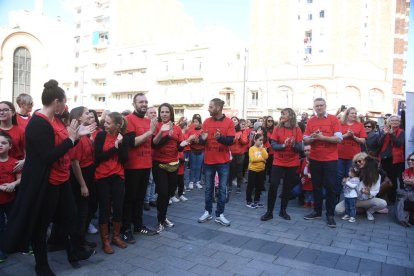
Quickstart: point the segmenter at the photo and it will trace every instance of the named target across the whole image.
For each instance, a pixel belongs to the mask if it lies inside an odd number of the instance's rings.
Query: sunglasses
[[[357,160],[356,163],[360,164],[364,162],[364,160],[360,159],[362,160]]]
[[[267,122],[273,122],[273,120],[267,120]]]
[[[372,128],[372,126],[366,125],[363,127],[368,128]]]
[[[407,162],[414,162],[414,159],[413,158],[409,158],[408,157]]]

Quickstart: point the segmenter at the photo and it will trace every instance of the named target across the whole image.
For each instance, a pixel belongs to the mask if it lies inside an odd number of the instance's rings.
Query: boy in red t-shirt
[[[15,173],[14,168],[17,160],[9,156],[9,152],[12,147],[12,137],[4,131],[0,131],[0,241],[4,231],[6,227],[6,221],[5,219],[9,216],[13,202],[15,198],[15,187],[20,184],[20,173]],[[7,255],[0,250],[0,263],[6,261]]]

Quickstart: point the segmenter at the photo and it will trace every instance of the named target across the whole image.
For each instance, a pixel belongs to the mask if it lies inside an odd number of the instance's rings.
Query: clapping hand
[[[123,140],[123,136],[119,133],[115,142],[115,147],[118,148],[119,146],[119,144],[121,144]]]
[[[220,129],[216,129],[216,132],[214,134],[214,138],[217,139],[221,136],[221,134]]]

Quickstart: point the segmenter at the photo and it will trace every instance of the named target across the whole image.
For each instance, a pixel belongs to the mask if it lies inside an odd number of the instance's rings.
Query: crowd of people
[[[213,202],[217,202],[213,221],[225,227],[232,223],[223,215],[231,193],[241,194],[243,184],[247,182],[245,198],[247,208],[267,208],[260,218],[264,222],[272,219],[278,191],[281,185],[279,217],[291,221],[287,204],[296,195],[304,207],[314,209],[304,220],[321,219],[324,199],[327,225],[336,228],[335,213],[341,214],[341,219],[354,223],[358,212],[365,212],[367,220],[374,220],[375,212],[388,213],[387,206],[394,205],[397,221],[405,226],[413,225],[414,199],[414,152],[409,155],[405,169],[404,127],[399,116],[391,115],[380,131],[373,120],[361,121],[355,108],[350,107],[335,115],[327,114],[325,100],[319,97],[313,101],[314,116],[303,112],[300,121],[292,108],[284,108],[277,123],[270,115],[255,121],[226,116],[223,112],[224,101],[215,97],[208,105],[210,116],[203,121],[199,114],[195,114],[190,121],[183,117],[175,122],[173,105],[164,103],[157,107],[149,107],[145,94],[139,93],[132,98],[133,112],[104,112],[99,120],[97,112],[82,106],[68,110],[65,93],[54,79],[45,83],[41,99],[42,108],[32,113],[33,101],[30,95],[22,94],[17,97],[18,112],[10,101],[0,101],[0,261],[5,261],[8,253],[21,252],[34,254],[36,263],[35,270],[38,275],[55,275],[48,264],[47,251],[65,249],[70,263],[75,267],[94,254],[97,244],[86,239],[86,234],[99,232],[103,253],[114,254],[113,246],[123,249],[136,242],[133,234],[156,235],[175,224],[168,217],[168,208],[171,203],[189,200],[184,194],[194,189],[205,189],[205,208],[197,222],[203,223],[213,219]],[[157,209],[157,224],[154,228],[145,226],[142,210]],[[260,201],[261,195],[267,190],[267,205]],[[98,212],[98,230],[91,221]],[[184,175],[189,172],[188,180]]]

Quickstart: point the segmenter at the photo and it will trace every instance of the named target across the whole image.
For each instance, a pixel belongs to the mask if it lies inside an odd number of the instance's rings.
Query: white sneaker
[[[171,196],[171,200],[173,203],[177,203],[181,201],[175,196],[173,196],[172,198]]]
[[[169,228],[174,227],[174,223],[173,223],[169,220],[166,218],[164,224],[164,226],[169,227]]]
[[[194,189],[194,183],[193,182],[189,182],[188,188],[191,190]]]
[[[342,220],[349,220],[350,218],[350,216],[348,215],[344,215],[342,218]]]
[[[224,226],[230,226],[230,221],[229,221],[225,218],[223,214],[219,215],[221,216],[215,218],[215,222],[220,224]]]
[[[202,189],[204,187],[199,183],[201,182],[197,182],[195,185],[198,189]]]
[[[366,211],[367,219],[370,221],[374,221],[375,219],[372,213],[368,210]]]
[[[202,216],[198,219],[198,222],[201,223],[208,221],[206,220],[211,220],[212,218],[211,214],[207,211],[205,211]]]
[[[348,221],[351,223],[353,223],[357,220],[353,217],[350,217]]]
[[[96,234],[98,231],[96,227],[91,223],[90,223],[88,227],[88,233],[91,234]]]
[[[169,200],[169,205],[173,204],[172,203],[171,197]]]
[[[183,195],[182,194],[179,198],[180,201],[187,201],[188,199]]]
[[[233,187],[234,186],[237,186],[237,181],[235,178],[232,182]]]

